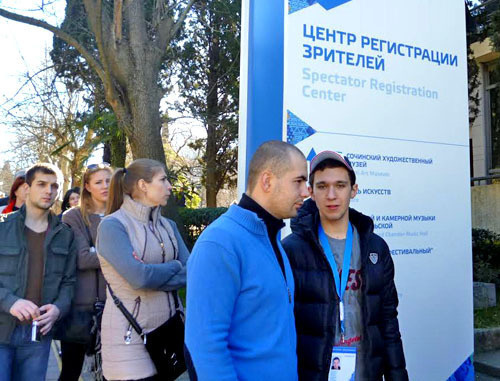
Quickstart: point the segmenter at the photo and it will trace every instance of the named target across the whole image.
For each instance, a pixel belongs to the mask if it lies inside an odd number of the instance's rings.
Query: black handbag
[[[157,372],[156,378],[159,380],[172,381],[176,380],[187,369],[183,352],[184,344],[184,315],[180,307],[178,299],[177,291],[172,292],[174,298],[176,310],[175,314],[159,327],[152,331],[146,334],[137,321],[113,292],[109,284],[107,284],[109,290],[115,304],[125,317],[132,327],[140,336],[143,340],[146,348],[156,368]]]
[[[179,306],[177,292],[174,292],[176,311],[174,315],[158,328],[148,334],[146,338],[146,348],[158,372],[159,379],[164,380],[174,380],[187,370],[184,355],[184,315]]]

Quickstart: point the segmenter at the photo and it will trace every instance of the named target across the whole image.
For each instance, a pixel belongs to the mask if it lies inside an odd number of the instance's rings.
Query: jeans
[[[46,336],[42,336],[41,342],[31,342],[31,325],[17,325],[13,333],[9,344],[0,344],[0,381],[44,381],[46,376],[51,342],[52,338],[50,333]]]

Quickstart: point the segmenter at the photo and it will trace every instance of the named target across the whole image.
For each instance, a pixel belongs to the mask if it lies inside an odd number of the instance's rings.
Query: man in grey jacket
[[[29,187],[26,203],[19,211],[0,217],[0,297],[0,370],[0,381],[15,380],[44,380],[47,368],[53,324],[69,311],[74,291],[76,264],[76,250],[71,229],[60,222],[59,218],[50,212],[59,190],[58,169],[50,164],[40,163],[30,168],[26,174],[26,182]]]

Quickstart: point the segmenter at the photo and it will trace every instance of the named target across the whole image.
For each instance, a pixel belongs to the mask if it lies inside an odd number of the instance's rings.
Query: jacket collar
[[[51,235],[58,231],[62,227],[62,223],[58,217],[50,209],[48,216],[48,220],[47,235]],[[24,230],[26,215],[26,203],[17,211],[18,215],[18,226],[21,232]]]
[[[139,202],[134,200],[128,195],[124,195],[124,199],[121,208],[125,212],[141,222],[146,223],[151,219],[156,226],[158,220],[160,212],[160,207],[150,207],[146,206]]]
[[[228,210],[224,215],[251,232],[252,233],[258,235],[267,236],[267,229],[265,224],[263,220],[258,217],[256,213],[249,210],[245,209],[240,206],[236,205],[231,205]]]
[[[276,237],[277,233],[285,226],[283,220],[277,218],[272,215],[259,204],[249,196],[244,193],[238,205],[242,208],[252,212],[256,214],[258,218],[264,221],[265,224],[270,237]]]

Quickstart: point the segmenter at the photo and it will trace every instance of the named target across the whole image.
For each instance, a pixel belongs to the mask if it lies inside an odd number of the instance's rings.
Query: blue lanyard
[[[348,226],[345,246],[344,251],[341,279],[340,279],[337,265],[326,234],[320,222],[318,229],[318,234],[321,245],[332,269],[334,278],[336,291],[340,301],[339,306],[339,311],[341,327],[342,341],[344,336],[345,329],[344,322],[344,310],[343,299],[349,276],[350,264],[352,253],[352,247],[353,235],[351,223],[348,221]]]

